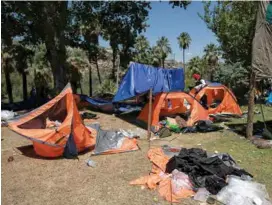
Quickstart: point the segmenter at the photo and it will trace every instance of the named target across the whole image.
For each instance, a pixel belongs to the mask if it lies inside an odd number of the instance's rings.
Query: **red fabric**
[[[193,78],[196,80],[200,80],[201,76],[198,74],[193,74]]]

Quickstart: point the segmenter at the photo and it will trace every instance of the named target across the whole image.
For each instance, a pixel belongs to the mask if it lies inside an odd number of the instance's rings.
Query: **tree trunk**
[[[8,70],[8,68],[3,71],[5,71],[5,75],[6,87],[9,100],[9,103],[13,103],[12,87],[10,76],[10,74]]]
[[[116,82],[116,88],[120,87],[119,86],[119,78],[120,72],[119,74],[120,64],[120,53],[119,55],[117,69]]]
[[[211,66],[210,75],[210,79],[209,79],[212,83],[213,81],[213,76],[214,68],[215,67]]]
[[[89,96],[91,97],[93,92],[92,87],[92,68],[90,64],[89,69]]]
[[[165,63],[165,60],[163,58],[162,60],[162,67],[165,68],[165,64],[164,66]]]
[[[253,129],[254,111],[254,106],[255,88],[255,83],[256,85],[255,79],[255,75],[253,71],[251,71],[250,83],[249,92],[248,110],[247,124],[246,137],[249,139],[251,139],[253,134]]]
[[[96,58],[96,65],[97,73],[100,85],[102,84],[100,72],[98,62],[97,56]]]
[[[186,69],[185,66],[186,68],[185,57],[185,49],[183,49],[183,62],[184,72],[184,76],[186,76]]]
[[[112,65],[112,78],[114,81],[116,76],[115,71],[116,57],[117,56],[116,51],[113,50]]]
[[[67,16],[68,4],[67,0],[62,2],[45,2],[44,11],[47,14],[53,16],[48,16],[45,20],[43,25],[45,33],[44,34],[44,38],[47,51],[47,58],[50,63],[52,71],[54,78],[54,88],[58,93],[63,89],[68,81],[67,77],[66,62],[65,36],[63,30],[67,23]],[[56,15],[56,12],[59,12],[58,18],[51,19],[53,18],[51,17]],[[59,4],[58,7],[54,7],[54,4]],[[58,8],[59,10],[55,9]]]
[[[27,76],[25,72],[22,72],[22,76],[23,88],[23,99],[26,101],[28,97],[27,84]]]

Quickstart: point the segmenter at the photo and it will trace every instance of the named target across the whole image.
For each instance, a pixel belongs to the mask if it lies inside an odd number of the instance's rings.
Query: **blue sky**
[[[181,61],[182,57],[182,54],[177,42],[177,38],[181,32],[188,32],[191,37],[192,41],[188,51],[186,53],[186,59],[188,60],[194,56],[200,55],[201,57],[203,54],[203,49],[205,45],[212,42],[218,44],[216,38],[212,32],[208,30],[204,22],[198,16],[197,12],[203,13],[203,6],[201,2],[192,1],[185,11],[183,8],[174,8],[166,2],[152,2],[151,5],[152,8],[149,13],[148,22],[149,26],[146,30],[146,32],[142,34],[147,37],[151,45],[151,46],[155,45],[158,38],[162,36],[166,36],[169,40],[172,48],[172,55],[167,57],[173,59],[175,55],[175,60]],[[104,46],[108,46],[108,43],[104,42],[100,42]]]

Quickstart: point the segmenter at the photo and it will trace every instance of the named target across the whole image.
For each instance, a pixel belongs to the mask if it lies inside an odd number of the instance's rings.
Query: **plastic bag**
[[[193,186],[189,179],[188,175],[175,169],[174,171],[173,169],[172,176],[172,187],[173,193],[177,193],[182,189],[192,190],[193,188]]]
[[[1,121],[5,121],[13,119],[15,117],[16,113],[12,111],[6,110],[1,110]]]
[[[132,130],[127,130],[119,129],[120,132],[125,136],[129,138],[140,137],[138,138],[143,138],[144,135],[146,135],[146,131],[142,129],[138,128],[136,128]]]
[[[206,201],[208,198],[210,194],[210,192],[205,188],[199,188],[197,192],[194,197],[194,201],[195,200],[203,202],[207,202]]]
[[[246,181],[242,180],[238,177],[234,176],[230,176],[228,180],[228,186],[224,187],[217,195],[217,199],[221,202],[227,205],[270,205],[272,204],[268,201],[269,197],[265,187],[265,185],[250,181]]]

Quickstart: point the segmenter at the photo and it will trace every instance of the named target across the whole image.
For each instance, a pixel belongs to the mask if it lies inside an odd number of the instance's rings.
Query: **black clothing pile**
[[[171,173],[175,169],[182,172],[186,173],[189,177],[195,188],[205,187],[211,194],[217,194],[221,189],[228,184],[225,182],[227,175],[234,175],[238,176],[247,175],[253,177],[252,175],[244,170],[230,165],[234,162],[232,160],[231,162],[225,161],[229,158],[224,158],[217,156],[208,157],[206,151],[198,148],[194,148],[190,149],[183,148],[177,156],[172,157],[169,161],[166,166],[166,172]]]
[[[182,133],[198,133],[196,132],[204,133],[218,131],[223,130],[224,128],[217,125],[212,124],[212,122],[205,120],[199,120],[198,123],[197,121],[193,127],[188,127],[184,129],[183,129]]]
[[[82,119],[92,119],[96,118],[97,115],[92,113],[84,112],[86,113],[81,114]]]

